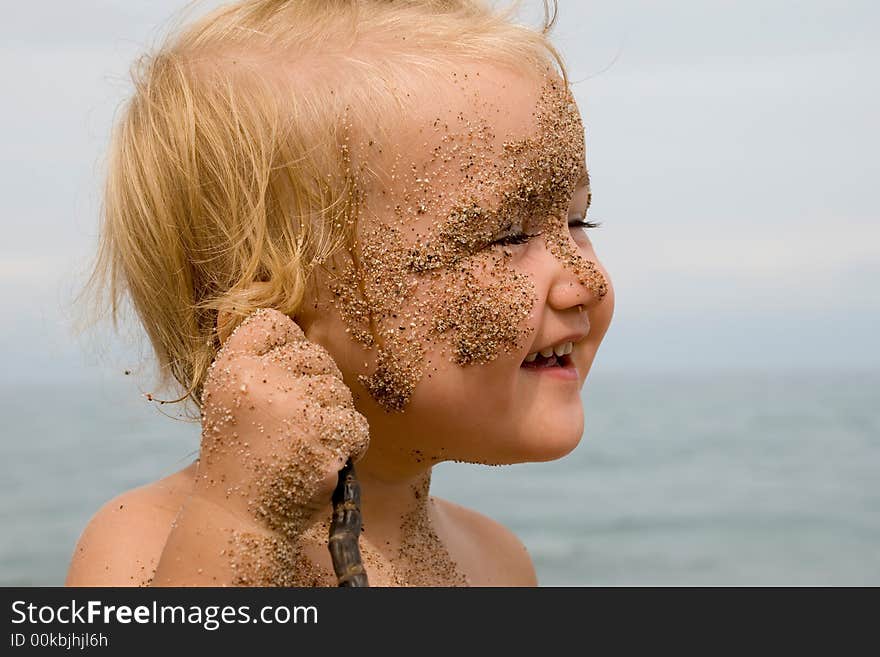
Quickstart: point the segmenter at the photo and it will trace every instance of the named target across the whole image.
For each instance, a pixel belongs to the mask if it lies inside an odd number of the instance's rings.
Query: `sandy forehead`
[[[384,126],[382,139],[356,139],[353,146],[364,175],[361,182],[364,193],[362,211],[365,215],[399,223],[424,223],[445,214],[455,205],[473,198],[488,208],[498,203],[511,174],[506,168],[514,165],[504,147],[509,144],[539,137],[540,127],[539,117],[541,96],[549,80],[555,80],[563,90],[562,80],[553,73],[515,71],[501,67],[473,64],[437,74],[435,80],[423,82],[405,91],[411,107],[395,126]]]

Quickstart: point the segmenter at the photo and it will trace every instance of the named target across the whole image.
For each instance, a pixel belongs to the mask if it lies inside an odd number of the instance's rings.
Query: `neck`
[[[361,507],[365,528],[369,527],[368,537],[380,537],[396,546],[400,544],[406,519],[417,515],[427,519],[431,471],[431,465],[403,459],[391,459],[380,451],[371,449],[355,466],[361,489]]]
[[[385,452],[374,442],[367,454],[355,467],[361,490],[361,506],[364,528],[361,542],[365,565],[378,574],[382,572],[397,585],[412,586],[449,586],[466,584],[467,580],[449,554],[443,537],[445,533],[429,494],[432,464],[414,455],[394,457]]]

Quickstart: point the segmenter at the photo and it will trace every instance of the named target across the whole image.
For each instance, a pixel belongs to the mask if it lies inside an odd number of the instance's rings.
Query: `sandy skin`
[[[249,425],[247,418],[206,422],[200,463],[114,500],[96,515],[77,547],[67,584],[139,585],[144,584],[335,584],[325,542],[332,474],[359,441],[338,436],[325,443],[314,429],[323,421],[314,404],[358,412],[369,425],[369,449],[357,466],[363,494],[364,532],[360,543],[372,585],[534,585],[534,568],[521,542],[505,528],[480,514],[429,496],[432,465],[445,460],[497,463],[551,460],[576,447],[584,426],[579,392],[612,317],[614,293],[585,233],[567,228],[568,218],[585,214],[590,189],[583,176],[571,174],[548,200],[553,210],[531,240],[503,247],[483,246],[454,260],[455,272],[413,271],[413,293],[399,302],[419,340],[386,340],[384,349],[416,369],[416,376],[391,378],[412,387],[396,391],[404,412],[389,412],[387,386],[374,386],[381,350],[355,340],[331,278],[317,279],[314,300],[295,318],[308,342],[333,355],[328,364],[312,353],[328,375],[345,385],[329,391],[267,377],[268,395],[228,372],[230,396],[217,411],[263,415],[280,387],[297,387],[299,414],[267,430],[264,421]],[[495,130],[481,143],[439,159],[446,166],[458,157],[504,162],[511,144],[533,141],[545,152],[565,150],[566,143],[547,144],[541,121],[547,121],[546,80],[483,67],[467,78],[459,71],[441,117],[426,113],[389,151],[418,153],[430,139],[444,140],[435,130],[438,117],[453,125],[464,116],[463,132],[490,121]],[[468,167],[444,166],[437,176],[429,176],[428,190],[449,207],[427,213],[413,200],[411,183],[398,178],[368,205],[364,226],[395,226],[408,243],[441,244],[452,206],[458,203]],[[444,306],[430,303],[439,290],[461,294],[499,280],[508,282],[493,292],[496,304],[507,302],[503,293],[525,289],[530,297],[514,327],[491,349],[484,344],[493,334],[467,323],[465,331],[437,331]],[[540,372],[522,368],[526,355],[565,340],[575,345],[564,370]],[[312,447],[285,461],[277,449],[252,453],[267,435],[310,436]],[[401,167],[418,175],[434,166],[427,155]],[[288,325],[278,322],[259,339],[289,341],[269,335],[295,335]],[[501,186],[482,189],[482,206],[497,207]],[[374,319],[380,336],[400,330],[381,312]],[[394,251],[379,248],[375,259],[394,261]],[[584,153],[582,141],[569,146],[580,161]],[[374,299],[381,295],[383,282],[375,281]],[[258,397],[253,411],[246,404]]]
[[[329,509],[326,503],[335,484],[335,473],[345,455],[361,456],[368,443],[366,423],[351,405],[351,397],[329,355],[319,346],[307,341],[294,321],[275,311],[259,311],[237,328],[218,357],[206,387],[200,462],[153,485],[127,493],[106,506],[85,531],[70,572],[67,585],[282,586],[333,586],[335,582],[326,549]],[[534,584],[534,575],[525,552],[512,535],[499,526],[464,509],[428,498],[429,479],[425,476],[399,508],[399,533],[376,538],[367,530],[360,539],[365,564],[374,586]],[[102,571],[96,573],[92,546],[110,532],[125,536],[126,544],[105,557]],[[484,565],[490,555],[497,560],[495,572]],[[448,545],[460,556],[461,565],[452,558]],[[145,512],[156,522],[143,523]],[[321,414],[333,422],[322,426]]]

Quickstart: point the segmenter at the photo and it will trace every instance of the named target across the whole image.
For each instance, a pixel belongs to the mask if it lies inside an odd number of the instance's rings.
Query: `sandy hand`
[[[339,470],[348,458],[360,459],[369,443],[367,420],[353,407],[352,396],[330,354],[321,346],[307,340],[300,327],[284,313],[264,308],[250,315],[229,337],[211,367],[203,392],[201,453],[195,493],[236,512],[246,512],[269,529],[287,534],[295,533],[317,511],[328,508]]]
[[[226,341],[211,368],[203,391],[201,452],[193,493],[184,504],[170,532],[152,580],[155,586],[251,585],[313,585],[326,579],[305,554],[305,536],[323,511],[329,521],[331,497],[340,470],[349,456],[356,461],[365,453],[369,440],[367,420],[354,409],[351,393],[327,350],[307,340],[299,326],[279,311],[263,309],[249,316]]]

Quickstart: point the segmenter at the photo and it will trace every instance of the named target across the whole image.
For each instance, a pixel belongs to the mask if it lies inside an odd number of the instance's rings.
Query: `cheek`
[[[378,402],[393,401],[395,410],[406,410],[411,397],[420,388],[442,400],[454,398],[463,391],[472,396],[474,382],[490,383],[495,369],[505,355],[520,352],[531,332],[528,322],[535,304],[535,287],[529,276],[514,269],[501,258],[487,255],[469,258],[451,267],[421,274],[409,287],[409,292],[392,314],[377,322],[379,334],[383,337],[377,356],[376,371],[366,379],[370,393]],[[448,414],[448,406],[440,411]],[[401,317],[405,323],[397,325]]]
[[[334,288],[338,307],[351,336],[374,353],[373,372],[359,376],[359,381],[378,404],[387,411],[402,411],[406,409],[415,390],[424,377],[451,362],[460,369],[492,362],[502,354],[519,352],[530,332],[526,324],[535,303],[535,289],[529,276],[512,267],[507,256],[490,252],[453,260],[431,269],[414,266],[413,250],[405,244],[396,232],[386,226],[383,231],[365,238],[358,265],[352,264]]]
[[[530,276],[515,269],[504,255],[486,254],[472,259],[462,267],[442,272],[435,286],[438,309],[431,326],[432,335],[452,348],[452,361],[461,366],[488,364],[503,355],[519,352],[531,332],[526,322],[532,313],[536,300],[535,286]]]
[[[583,411],[579,396],[575,395],[563,404],[551,391],[536,392],[534,385],[525,383],[516,363],[503,365],[500,358],[488,364],[461,368],[449,362],[418,385],[406,412],[397,416],[403,428],[396,433],[406,437],[425,454],[440,460],[454,460],[488,464],[495,464],[554,460],[574,449],[583,433]]]

